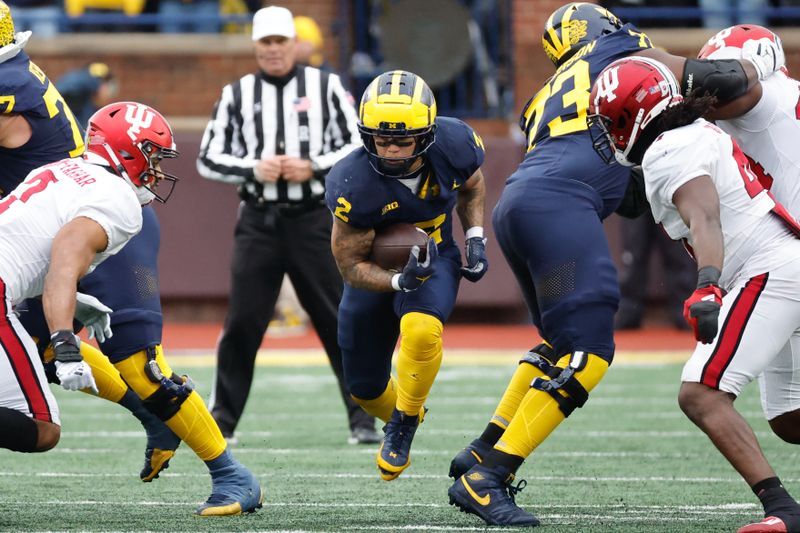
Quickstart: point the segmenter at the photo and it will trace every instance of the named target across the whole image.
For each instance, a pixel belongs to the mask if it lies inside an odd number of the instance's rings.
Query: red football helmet
[[[178,177],[161,171],[157,166],[163,158],[174,158],[178,156],[171,128],[165,119],[158,111],[144,104],[133,102],[117,102],[105,106],[97,111],[89,120],[86,138],[87,151],[98,155],[107,161],[117,174],[131,182],[143,204],[154,198],[163,203],[167,201],[173,190]],[[156,187],[165,179],[171,185],[165,194],[156,194]]]
[[[589,121],[590,132],[595,150],[607,164],[616,159],[622,165],[631,166],[637,163],[627,160],[630,151],[650,123],[666,109],[682,101],[680,87],[675,77],[667,67],[658,61],[642,57],[628,57],[616,61],[607,66],[598,76],[594,83],[590,96]]]
[[[741,24],[723,29],[707,41],[698,54],[698,59],[742,59],[742,49],[746,42],[766,39],[776,44],[780,52],[779,63],[782,71],[786,74],[785,61],[781,39],[769,29],[753,24]]]

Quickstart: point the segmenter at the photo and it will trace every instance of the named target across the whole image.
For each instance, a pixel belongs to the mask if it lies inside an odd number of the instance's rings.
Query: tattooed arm
[[[375,233],[374,229],[361,229],[353,227],[335,216],[331,238],[332,251],[339,270],[344,280],[350,285],[356,288],[379,292],[388,292],[393,291],[391,280],[395,273],[381,268],[369,259]]]
[[[456,210],[465,233],[470,228],[478,226],[483,226],[484,214],[485,195],[486,191],[485,182],[481,169],[479,168],[473,174],[464,184],[458,192],[457,203]]]

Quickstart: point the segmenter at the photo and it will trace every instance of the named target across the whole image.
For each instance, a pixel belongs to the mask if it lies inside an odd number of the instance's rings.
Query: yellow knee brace
[[[440,320],[432,315],[416,312],[410,312],[402,316],[400,323],[401,342],[397,362],[397,378],[398,392],[397,409],[411,416],[416,416],[423,407],[440,367],[442,358],[442,334],[443,326]]]

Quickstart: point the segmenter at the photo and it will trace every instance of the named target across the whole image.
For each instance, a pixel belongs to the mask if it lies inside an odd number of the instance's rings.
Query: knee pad
[[[540,367],[547,376],[546,378],[535,378],[531,384],[531,388],[547,392],[558,404],[566,419],[577,408],[582,407],[588,399],[589,393],[602,379],[608,369],[609,363],[604,359],[594,354],[580,351],[576,351],[571,354],[561,358],[556,366],[552,366],[546,370]],[[539,362],[546,365],[543,357]]]
[[[548,372],[543,366],[548,366],[552,368],[557,363],[558,359],[552,346],[546,341],[543,342],[532,348],[520,359],[519,364],[526,363],[531,364],[546,373]]]
[[[400,322],[401,342],[401,349],[406,351],[410,355],[416,355],[423,359],[432,359],[441,349],[443,324],[439,319],[429,314],[417,312],[411,312],[403,315]]]

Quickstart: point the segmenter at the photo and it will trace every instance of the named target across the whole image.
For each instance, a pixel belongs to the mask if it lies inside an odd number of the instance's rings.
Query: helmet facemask
[[[425,128],[406,129],[404,124],[400,124],[401,128],[389,128],[387,123],[381,123],[380,128],[369,128],[359,124],[362,140],[368,155],[368,159],[372,167],[379,173],[387,177],[398,178],[407,177],[417,169],[411,169],[418,158],[423,157],[425,153],[435,142],[435,132],[436,128],[435,123]],[[394,139],[412,139],[415,143],[414,151],[410,156],[402,158],[392,158],[379,155],[375,137]],[[398,146],[404,146],[394,142]]]

